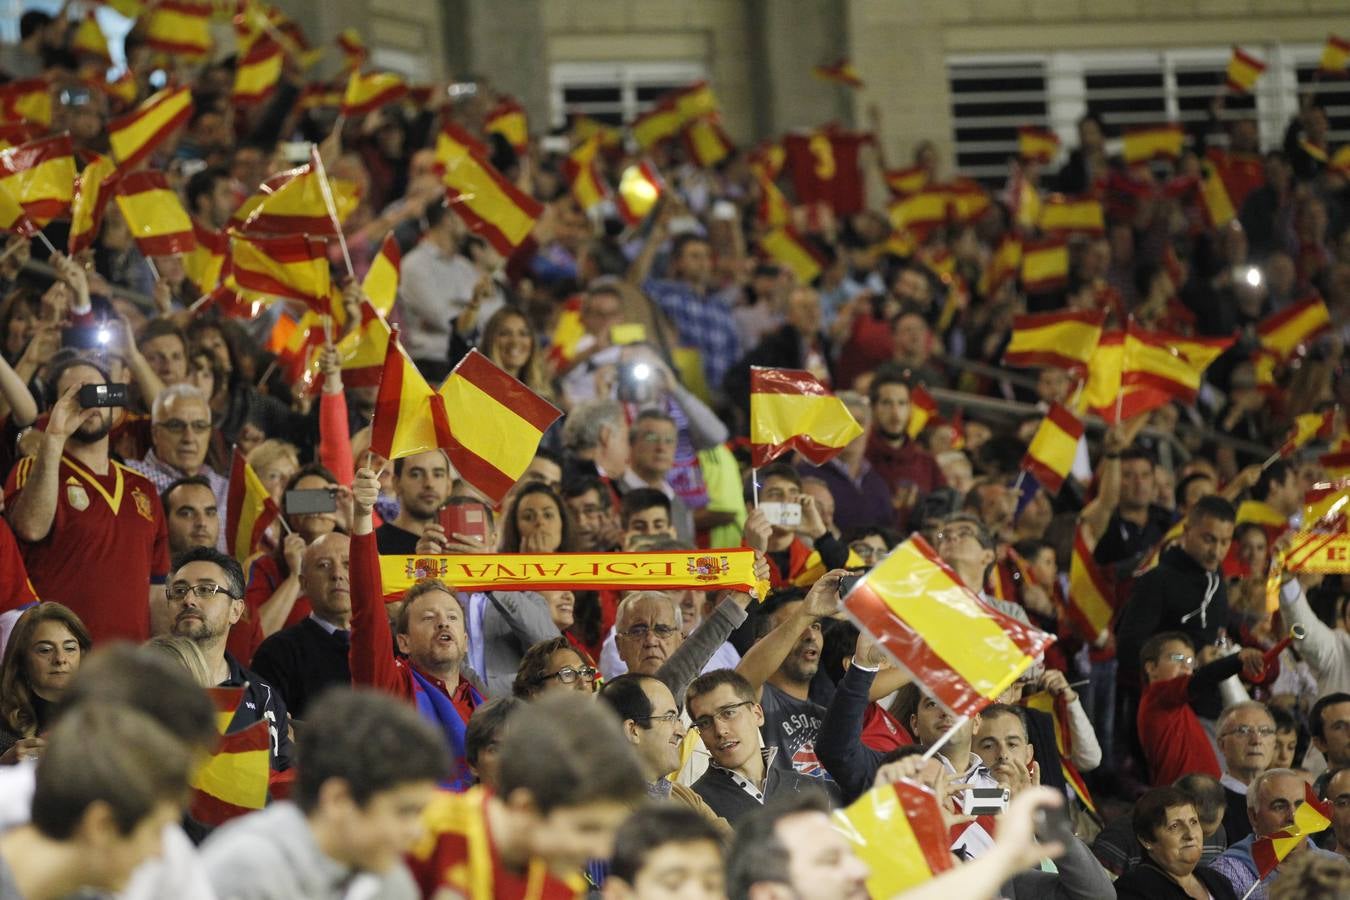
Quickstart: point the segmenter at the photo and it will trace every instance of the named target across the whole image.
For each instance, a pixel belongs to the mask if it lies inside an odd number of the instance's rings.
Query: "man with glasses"
[[[740,818],[760,807],[770,798],[784,794],[819,791],[830,783],[798,773],[790,765],[776,764],[777,745],[762,746],[760,730],[765,721],[764,711],[756,700],[754,687],[742,675],[730,670],[717,670],[698,677],[687,689],[687,707],[691,719],[711,757],[709,768],[693,785],[693,789],[715,813],[734,826]]]
[[[1308,784],[1301,775],[1290,769],[1269,769],[1259,774],[1252,783],[1247,799],[1247,811],[1252,833],[1234,843],[1209,867],[1229,880],[1236,896],[1248,900],[1266,900],[1268,884],[1278,879],[1280,870],[1287,862],[1309,853],[1339,862],[1337,855],[1314,845],[1311,840],[1300,841],[1265,880],[1258,878],[1258,866],[1253,856],[1253,847],[1256,841],[1293,827],[1296,810],[1305,802],[1309,792]]]
[[[653,409],[647,409],[638,414],[629,431],[629,441],[631,452],[629,467],[621,479],[625,491],[646,488],[661,491],[670,501],[669,523],[680,540],[692,542],[695,536],[692,512],[679,497],[667,479],[675,464],[678,430],[675,420],[669,414]]]
[[[1274,720],[1266,706],[1258,701],[1247,701],[1224,709],[1217,722],[1216,733],[1225,773],[1219,781],[1224,787],[1227,807],[1223,823],[1230,845],[1251,833],[1251,825],[1247,815],[1247,797],[1249,787],[1257,775],[1271,766],[1273,760],[1276,729]]]
[[[1195,670],[1195,647],[1189,636],[1182,632],[1162,632],[1151,637],[1140,652],[1139,664],[1146,681],[1137,716],[1138,734],[1149,770],[1150,783],[1155,786],[1168,786],[1184,775],[1199,773],[1221,779],[1222,771],[1209,736],[1192,706],[1195,698],[1216,690],[1219,683],[1242,671],[1250,677],[1260,677],[1264,667],[1261,650],[1245,648],[1236,654],[1220,658]]]
[[[273,770],[282,771],[291,767],[292,752],[287,711],[283,698],[268,682],[244,667],[225,648],[231,625],[238,621],[244,610],[244,579],[242,569],[236,560],[212,548],[195,548],[176,559],[168,579],[166,594],[171,634],[192,640],[202,652],[212,684],[222,687],[243,687],[244,691],[227,733],[242,730],[260,720],[268,721],[271,740],[270,762]]]
[[[980,519],[971,513],[961,512],[948,517],[943,523],[937,537],[936,549],[940,558],[952,568],[964,584],[978,595],[988,605],[1023,624],[1030,624],[1025,609],[1017,602],[1001,600],[985,592],[986,577],[996,558],[995,539]]]
[[[215,472],[205,461],[212,441],[212,418],[208,399],[193,384],[181,383],[170,386],[160,393],[152,405],[151,423],[152,447],[142,459],[129,461],[128,466],[148,478],[161,493],[176,481],[188,476],[201,476],[207,480],[216,499],[217,509],[226,510],[228,495],[228,480]],[[224,529],[220,529],[216,545],[217,549],[226,550]]]
[[[685,805],[717,825],[724,838],[732,834],[728,823],[717,815],[696,792],[666,777],[680,770],[681,750],[687,732],[675,697],[664,683],[654,677],[635,674],[625,674],[605,684],[600,693],[601,700],[614,710],[621,721],[624,736],[634,747],[648,783],[647,790],[651,798],[662,802],[672,800]]]

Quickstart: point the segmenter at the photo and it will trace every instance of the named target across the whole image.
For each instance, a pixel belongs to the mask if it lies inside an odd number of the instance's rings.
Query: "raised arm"
[[[393,654],[391,633],[384,606],[372,512],[379,493],[379,482],[374,472],[364,467],[356,472],[352,488],[354,508],[350,563],[350,580],[352,620],[349,662],[353,684],[372,686],[402,695],[403,681],[399,674]]]
[[[822,576],[809,591],[806,597],[785,620],[751,647],[743,657],[736,670],[748,680],[759,696],[763,685],[771,678],[794,648],[803,632],[818,620],[833,615],[839,608],[839,583],[842,576],[849,574],[847,570],[835,569]]]
[[[72,385],[53,406],[47,427],[40,438],[36,455],[27,473],[16,472],[15,487],[20,490],[14,497],[8,513],[10,525],[18,538],[29,542],[41,541],[50,534],[57,508],[59,484],[59,467],[66,440],[87,421],[99,416],[99,409],[84,410],[80,407],[78,397],[79,385]]]
[[[872,786],[882,755],[861,741],[870,691],[885,660],[876,643],[863,631],[858,637],[853,662],[839,682],[822,722],[815,741],[816,752],[821,762],[840,788],[845,803],[849,803]]]

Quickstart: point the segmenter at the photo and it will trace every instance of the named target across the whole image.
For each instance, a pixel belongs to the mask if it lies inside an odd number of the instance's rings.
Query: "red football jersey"
[[[169,567],[167,532],[158,494],[150,480],[131,469],[111,461],[106,475],[97,475],[66,455],[59,466],[57,506],[52,526],[46,537],[36,542],[18,541],[32,583],[42,601],[57,601],[71,608],[82,619],[96,644],[119,638],[141,643],[150,637],[149,592],[150,583],[164,583]],[[11,509],[32,473],[34,458],[21,459],[11,472],[5,486],[6,506]]]

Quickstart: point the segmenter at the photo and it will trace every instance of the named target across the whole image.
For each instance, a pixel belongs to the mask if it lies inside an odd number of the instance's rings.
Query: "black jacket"
[[[350,685],[351,679],[348,660],[349,638],[347,632],[329,633],[312,618],[307,617],[299,623],[276,632],[261,643],[250,662],[254,671],[278,690],[291,715],[298,720],[303,719],[307,707],[324,689],[336,685]]]
[[[724,394],[738,405],[747,416],[749,411],[750,379],[750,368],[754,366],[797,369],[804,369],[806,342],[801,334],[792,324],[785,324],[776,330],[765,335],[757,346],[751,350],[724,376],[723,385]],[[834,363],[828,338],[823,335],[817,335],[817,344],[829,370],[833,373]]]
[[[1173,546],[1164,551],[1157,566],[1136,579],[1116,625],[1117,653],[1121,675],[1136,681],[1139,670],[1139,653],[1144,642],[1153,635],[1165,631],[1180,631],[1186,633],[1198,647],[1215,642],[1220,630],[1227,627],[1228,609],[1225,585],[1221,573],[1205,571],[1181,546]]]
[[[271,768],[275,771],[285,771],[291,767],[293,750],[289,732],[289,719],[286,706],[281,694],[257,674],[243,667],[228,651],[225,655],[230,674],[229,679],[222,683],[221,687],[245,687],[245,691],[229,727],[226,733],[234,733],[242,730],[262,719],[268,720],[271,734]]]
[[[1114,885],[1118,900],[1189,900],[1188,896],[1180,886],[1151,862],[1146,861],[1128,872],[1116,881]],[[1208,868],[1197,867],[1194,873],[1215,900],[1238,900],[1230,882],[1220,874]]]

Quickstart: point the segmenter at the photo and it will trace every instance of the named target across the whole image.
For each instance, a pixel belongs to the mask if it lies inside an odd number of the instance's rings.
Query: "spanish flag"
[[[786,227],[791,221],[791,208],[785,196],[774,181],[761,171],[752,172],[759,192],[756,207],[756,220],[759,224],[774,228]]]
[[[92,9],[87,9],[71,40],[71,49],[76,53],[91,57],[107,64],[111,64],[111,57],[106,37],[98,24],[97,19]]]
[[[1266,64],[1235,45],[1226,72],[1226,85],[1232,91],[1244,94],[1249,94],[1257,81],[1266,68]]]
[[[1078,197],[1066,197],[1057,193],[1047,198],[1041,211],[1040,227],[1045,233],[1053,235],[1078,235],[1099,236],[1104,233],[1104,216],[1101,203],[1095,198],[1090,196]]]
[[[330,271],[324,242],[304,235],[290,235],[274,237],[257,237],[231,234],[230,249],[234,279],[240,287],[266,295],[302,300],[320,313],[330,313]]]
[[[443,179],[447,189],[447,201],[472,232],[479,234],[504,256],[510,256],[517,246],[528,237],[543,209],[540,203],[516,187],[491,165],[486,157],[472,151],[466,146],[457,143],[445,145],[444,172]]]
[[[337,108],[341,106],[343,91],[342,85],[318,83],[313,83],[305,85],[297,104],[299,109],[304,111],[328,108]]]
[[[634,120],[630,126],[633,136],[643,151],[647,151],[657,144],[674,137],[680,132],[683,120],[673,101],[663,100]]]
[[[1051,406],[1036,432],[1021,463],[1021,468],[1030,473],[1051,498],[1058,494],[1073,464],[1084,429],[1082,421],[1063,405],[1056,403]]]
[[[266,531],[280,516],[280,509],[239,448],[234,447],[226,514],[226,538],[230,552],[242,565],[257,551]]]
[[[1301,843],[1310,836],[1324,831],[1330,827],[1332,816],[1331,803],[1319,798],[1311,785],[1305,785],[1305,797],[1294,813],[1293,825],[1273,834],[1256,839],[1251,848],[1252,857],[1257,867],[1258,883],[1272,873],[1283,860]]]
[[[718,104],[712,89],[706,81],[700,80],[684,87],[671,91],[667,96],[673,103],[680,116],[681,124],[702,116],[718,113]]]
[[[645,159],[635,164],[628,166],[621,175],[617,191],[616,206],[623,220],[630,226],[636,226],[645,220],[665,190],[665,184],[653,165]]]
[[[37,127],[25,122],[15,122],[11,123],[0,123],[0,150],[6,149],[30,142],[38,136]]]
[[[488,146],[460,126],[453,122],[447,122],[438,133],[434,151],[434,170],[443,175],[451,163],[466,154],[476,155],[485,159],[491,154]]]
[[[1060,289],[1067,283],[1069,268],[1069,258],[1067,242],[1062,236],[1027,243],[1023,246],[1020,275],[1024,290],[1029,293],[1044,293]]]
[[[268,37],[255,42],[245,55],[237,62],[231,100],[235,106],[253,106],[263,102],[275,91],[284,67],[285,56],[282,47]]]
[[[183,87],[175,89],[165,89],[149,97],[130,113],[109,123],[108,128],[110,146],[114,158],[123,170],[131,169],[147,157],[178,128],[189,120],[193,107],[190,89]]]
[[[948,191],[941,187],[930,186],[891,203],[888,208],[890,222],[893,228],[913,231],[923,239],[934,229],[947,223],[949,195]]]
[[[375,386],[379,384],[392,333],[385,319],[371,303],[361,303],[359,323],[335,345],[340,358],[344,384],[350,387],[362,387]]]
[[[0,152],[0,180],[22,208],[26,218],[39,229],[66,212],[73,200],[76,172],[71,137],[67,132],[60,135],[40,139]]]
[[[1028,126],[1018,128],[1018,139],[1019,157],[1024,160],[1039,162],[1043,164],[1049,163],[1058,155],[1061,143],[1057,134],[1049,129]]]
[[[601,147],[601,138],[599,134],[595,134],[578,144],[569,154],[563,164],[563,174],[567,178],[572,196],[584,211],[588,211],[606,200],[610,193],[601,176],[598,158]]]
[[[367,114],[385,105],[401,99],[407,94],[408,88],[404,79],[394,73],[380,72],[363,75],[358,71],[353,71],[349,78],[343,97],[341,107],[342,116],[352,117]]]
[[[111,98],[117,102],[112,106],[117,111],[134,103],[139,93],[139,85],[134,73],[130,70],[126,71],[114,81],[105,81],[98,86]]]
[[[841,59],[830,65],[818,65],[813,68],[813,74],[820,79],[837,84],[856,89],[862,88],[865,84],[852,62],[847,59]]]
[[[1014,316],[1011,339],[1005,350],[1003,360],[1006,366],[1031,368],[1046,367],[1084,371],[1092,361],[1102,334],[1105,313],[1098,311],[1071,311]]]
[[[439,399],[395,338],[388,341],[373,417],[370,450],[391,460],[439,448],[439,437],[432,411],[432,400]]]
[[[959,716],[973,716],[1009,688],[1055,638],[1017,621],[986,605],[971,588],[965,586],[921,536],[915,535],[901,544],[860,580],[842,601],[847,614],[944,707]]]
[[[1008,234],[1003,237],[988,264],[982,272],[978,285],[980,294],[987,299],[993,297],[1005,283],[1017,276],[1021,266],[1023,247],[1021,239],[1013,234]]]
[[[574,145],[578,145],[594,137],[599,137],[601,147],[607,150],[618,149],[623,143],[623,133],[621,129],[607,124],[585,115],[574,115],[570,124],[570,137]]]
[[[362,283],[362,291],[375,309],[383,315],[389,315],[396,299],[401,267],[401,253],[395,234],[391,231],[385,238],[378,253],[372,262]]]
[[[525,110],[517,101],[509,97],[501,100],[485,117],[484,131],[489,134],[500,134],[518,153],[522,153],[528,148],[528,127]]]
[[[1201,177],[1199,190],[1205,214],[1211,228],[1218,229],[1233,221],[1237,216],[1226,186],[1213,163],[1204,159],[1201,163]]]
[[[1080,773],[1072,762],[1073,742],[1068,703],[1060,697],[1052,695],[1047,691],[1040,691],[1022,699],[1022,705],[1027,708],[1037,710],[1052,716],[1054,735],[1059,757],[1061,773],[1088,810],[1095,814],[1096,810],[1089,790]]]
[[[1192,361],[1177,349],[1171,335],[1130,328],[1126,331],[1122,364],[1122,387],[1140,386],[1157,390],[1184,402],[1193,401],[1198,393],[1201,376],[1206,366]]]
[[[11,186],[7,185],[4,180],[0,178],[0,231],[21,234],[28,237],[33,237],[40,229],[26,217],[17,199],[12,192]]]
[[[460,475],[495,504],[499,504],[529,465],[544,434],[563,413],[493,363],[474,348],[455,367],[432,401],[432,416],[437,428],[440,443]]]
[[[1322,467],[1327,478],[1335,480],[1350,478],[1350,451],[1340,450],[1318,456],[1318,462]]]
[[[85,167],[77,177],[71,211],[71,224],[68,243],[68,254],[73,255],[90,246],[98,234],[103,214],[115,186],[117,176],[115,163],[110,157],[88,152]]]
[[[781,173],[786,163],[786,150],[783,144],[777,141],[763,141],[750,151],[748,163],[751,171],[769,179],[776,180]]]
[[[901,198],[914,194],[924,189],[929,184],[929,171],[921,166],[914,166],[909,168],[897,170],[888,170],[884,172],[884,179],[888,188],[894,197]]]
[[[934,399],[922,385],[914,384],[910,388],[911,415],[906,427],[906,434],[911,439],[917,439],[929,422],[936,418],[939,412],[937,403]]]
[[[693,120],[686,125],[683,132],[684,145],[691,160],[699,167],[705,169],[713,168],[730,156],[734,148],[730,140],[719,124],[710,116],[704,116]]]
[[[871,871],[866,883],[868,895],[877,898],[896,897],[954,867],[949,835],[937,797],[926,787],[907,779],[872,788],[847,808],[833,812],[834,826],[849,842]]]
[[[785,226],[771,230],[762,236],[759,242],[760,250],[764,255],[791,271],[799,284],[809,285],[819,276],[824,266],[824,261],[814,248],[789,227]]]
[[[863,430],[840,400],[835,397],[811,374],[802,370],[767,368],[752,365],[750,391],[750,435],[753,467],[762,467],[790,450],[796,450],[815,465],[822,465],[840,452],[853,440],[862,434]]]
[[[1328,309],[1320,297],[1313,296],[1268,317],[1257,326],[1257,334],[1261,347],[1284,359],[1292,355],[1298,347],[1331,326]]]
[[[354,70],[359,68],[369,54],[359,30],[352,28],[346,28],[336,37],[336,43],[343,54],[345,68]]]
[[[0,112],[5,122],[26,122],[44,129],[51,127],[53,112],[50,86],[45,79],[37,78],[0,85]]]
[[[953,220],[958,223],[971,223],[980,218],[991,206],[992,202],[988,193],[980,184],[968,178],[957,178],[948,183],[947,189],[949,212]]]
[[[1335,408],[1322,413],[1312,413],[1295,416],[1289,435],[1280,447],[1278,452],[1281,457],[1288,457],[1315,439],[1327,440],[1331,438],[1335,419]]]
[[[203,58],[211,51],[213,44],[210,28],[212,8],[209,4],[193,2],[189,0],[162,0],[148,13],[148,23],[145,34],[145,43],[149,48],[171,56],[194,60]]]
[[[169,187],[163,172],[156,170],[139,170],[120,177],[116,189],[117,204],[141,253],[147,256],[165,256],[192,251],[196,245],[193,225],[176,193]]]
[[[337,232],[325,200],[323,187],[312,163],[289,171],[279,184],[269,180],[235,212],[240,233],[299,234],[314,236],[334,236]],[[339,224],[345,221],[360,204],[358,186],[353,182],[329,177],[328,187]]]
[[[195,773],[191,782],[193,790],[188,812],[193,819],[207,826],[218,826],[236,817],[264,808],[267,804],[270,773],[270,734],[268,720],[260,719],[242,730],[222,735],[217,750]]]
[[[1319,70],[1328,73],[1343,73],[1350,58],[1350,42],[1333,34],[1329,34],[1319,61]]]
[[[1067,602],[1067,610],[1070,621],[1083,639],[1094,646],[1100,646],[1106,640],[1114,613],[1114,590],[1096,562],[1081,525],[1076,531],[1071,561]]]
[[[186,275],[199,292],[206,294],[211,292],[221,285],[224,267],[229,251],[229,237],[226,233],[211,230],[193,218],[192,225],[196,243],[195,247],[183,256],[183,264]]]
[[[581,320],[580,310],[581,306],[581,295],[572,295],[560,308],[550,339],[549,352],[549,359],[556,370],[563,370],[573,359],[577,345],[586,332]]]
[[[1127,129],[1124,136],[1123,153],[1126,163],[1130,165],[1161,158],[1174,160],[1180,157],[1185,135],[1182,128],[1178,123],[1158,126],[1131,128]]]

